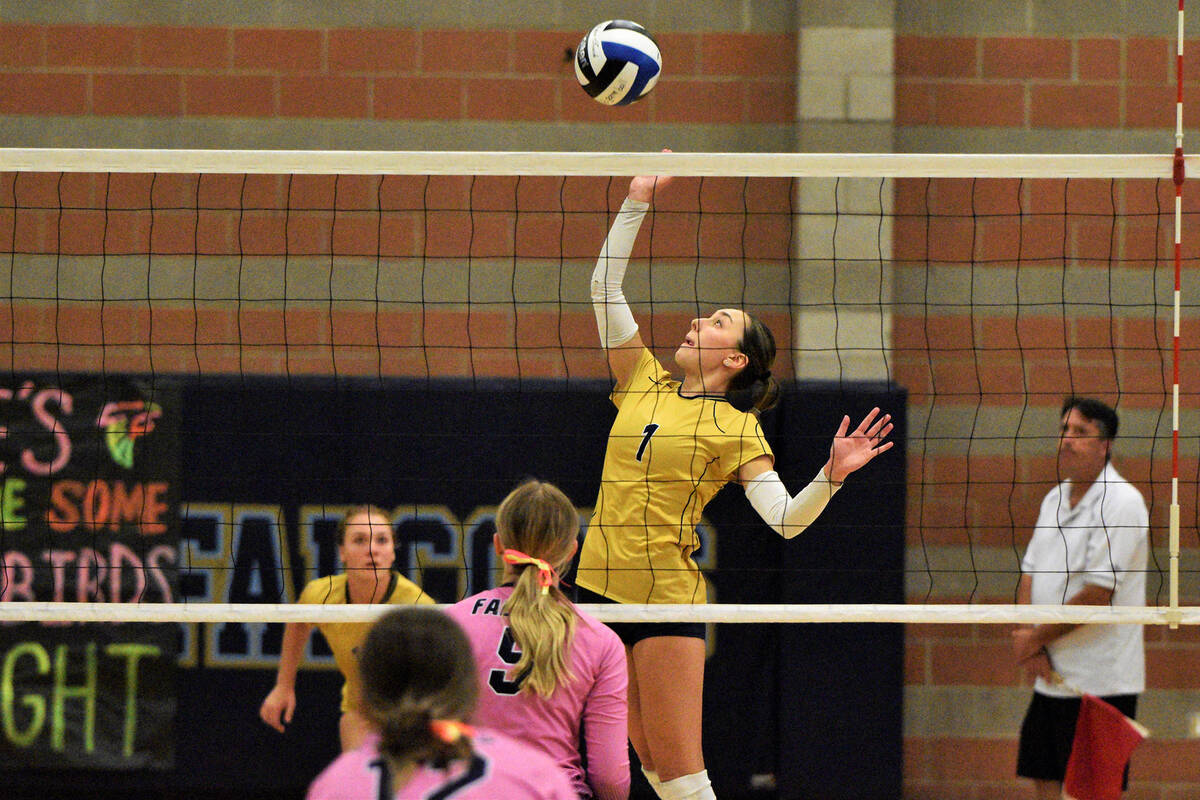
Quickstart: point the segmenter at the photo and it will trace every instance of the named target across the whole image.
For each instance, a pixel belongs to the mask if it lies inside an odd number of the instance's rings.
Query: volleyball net
[[[597,339],[588,282],[605,234],[634,174],[680,175],[644,222],[625,287],[646,343],[667,366],[691,319],[721,307],[746,307],[773,329],[780,350],[774,373],[788,385],[780,409],[763,417],[784,480],[796,492],[822,462],[839,419],[883,405],[898,418],[897,447],[851,479],[812,529],[786,543],[760,523],[736,490],[721,494],[699,528],[696,560],[710,581],[709,605],[589,607],[601,620],[1196,623],[1198,533],[1196,387],[1177,365],[1195,354],[1194,307],[1180,292],[1174,238],[1197,212],[1178,206],[1170,156],[445,153],[1,150],[0,167],[0,360],[4,369],[0,620],[211,622],[354,621],[376,617],[378,608],[291,606],[306,581],[339,571],[335,526],[356,503],[373,502],[392,514],[398,569],[445,604],[492,585],[500,568],[490,546],[496,504],[525,474],[559,483],[589,518],[611,415],[608,369]],[[1113,459],[1151,508],[1147,609],[1017,606],[1020,561],[1043,496],[1054,485],[1060,404],[1067,395],[1097,396],[1122,416]]]

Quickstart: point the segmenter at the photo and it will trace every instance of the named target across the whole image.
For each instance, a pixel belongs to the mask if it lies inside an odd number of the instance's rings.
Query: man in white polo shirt
[[[1118,473],[1110,459],[1119,421],[1115,411],[1096,399],[1071,397],[1063,403],[1058,451],[1059,483],[1045,498],[1024,559],[1018,593],[1019,603],[1082,605],[1145,606],[1148,547],[1148,511],[1141,493]],[[1042,624],[1018,628],[1014,633],[1014,648],[1019,664],[1037,676],[1032,700],[1021,729],[1017,774],[1034,780],[1039,800],[1059,799],[1083,692],[1098,696],[1134,718],[1138,696],[1145,688],[1144,632],[1140,625]]]

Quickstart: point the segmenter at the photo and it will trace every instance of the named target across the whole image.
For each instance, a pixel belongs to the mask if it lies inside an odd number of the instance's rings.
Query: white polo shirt
[[[1144,606],[1146,602],[1146,571],[1148,560],[1148,510],[1140,492],[1117,473],[1110,461],[1074,509],[1069,504],[1071,481],[1064,481],[1048,493],[1041,506],[1039,517],[1020,569],[1032,578],[1031,604],[1063,604],[1088,584],[1113,589],[1113,606]],[[1079,627],[1047,646],[1053,668],[1072,689],[1097,695],[1138,694],[1145,689],[1145,666],[1142,625],[1086,625]],[[1038,679],[1034,690],[1050,696],[1075,697],[1076,692]]]

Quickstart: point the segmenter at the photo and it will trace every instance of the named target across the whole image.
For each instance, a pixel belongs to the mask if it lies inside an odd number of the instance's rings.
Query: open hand
[[[876,406],[852,432],[847,433],[850,423],[850,416],[844,416],[832,443],[830,451],[829,479],[835,483],[841,483],[847,476],[868,463],[876,456],[888,450],[893,446],[893,442],[885,440],[893,429],[890,414],[880,414],[880,409]]]

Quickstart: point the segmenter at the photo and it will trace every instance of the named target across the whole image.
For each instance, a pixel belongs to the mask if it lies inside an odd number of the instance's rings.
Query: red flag
[[[1128,718],[1117,708],[1093,695],[1083,695],[1071,753],[1066,770],[1063,789],[1069,800],[1119,800],[1122,793],[1123,774],[1133,749],[1149,734],[1145,727]]]

